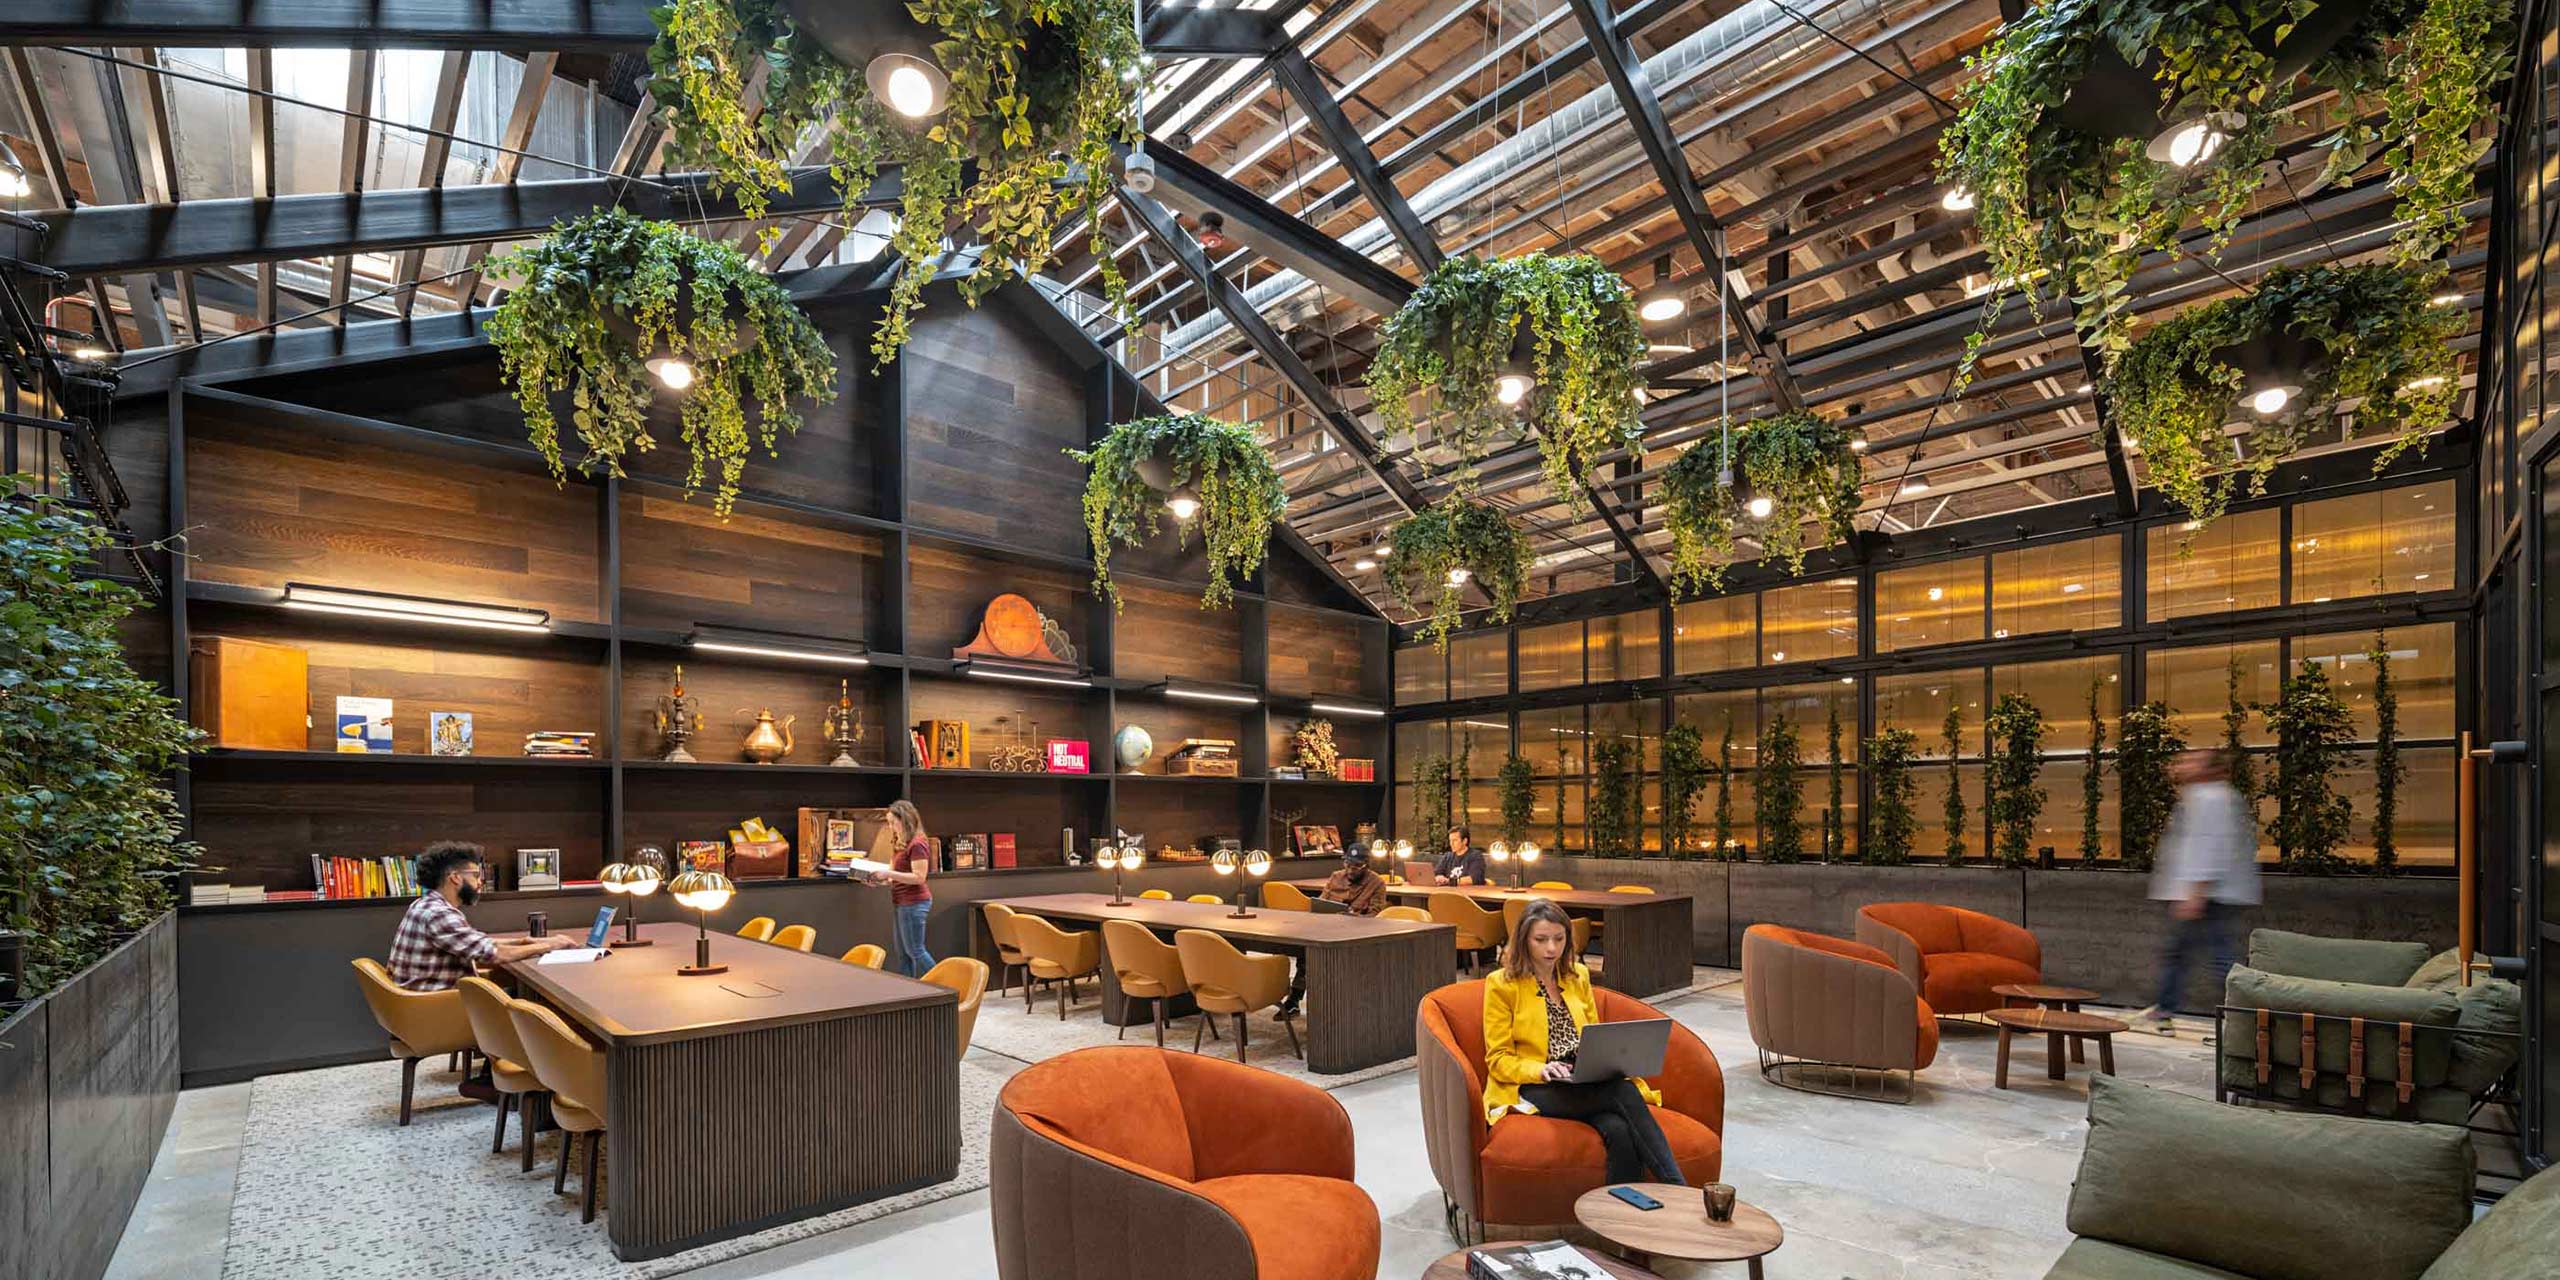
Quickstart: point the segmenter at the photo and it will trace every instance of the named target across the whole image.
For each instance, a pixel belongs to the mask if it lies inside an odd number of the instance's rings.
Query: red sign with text
[[[1047,756],[1047,772],[1083,774],[1090,772],[1089,759],[1089,743],[1085,740],[1048,740],[1046,744]]]

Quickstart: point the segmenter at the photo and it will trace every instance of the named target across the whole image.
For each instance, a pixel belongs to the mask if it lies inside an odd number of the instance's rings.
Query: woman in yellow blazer
[[[1566,1083],[1583,1027],[1598,1019],[1588,971],[1571,952],[1569,917],[1549,900],[1531,901],[1511,937],[1504,966],[1484,982],[1484,1023],[1487,1065],[1486,1107],[1489,1125],[1515,1112],[1585,1122],[1599,1133],[1606,1155],[1606,1177],[1613,1183],[1652,1180],[1685,1186],[1685,1180],[1665,1136],[1647,1107],[1660,1104],[1660,1094],[1647,1082],[1623,1077],[1601,1082]]]

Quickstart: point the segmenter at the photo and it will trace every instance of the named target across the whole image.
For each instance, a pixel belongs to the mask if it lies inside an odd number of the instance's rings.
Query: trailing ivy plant
[[[176,802],[163,783],[200,739],[155,682],[138,676],[127,663],[121,627],[144,600],[131,588],[91,576],[112,538],[89,514],[46,496],[13,496],[0,503],[0,926],[23,939],[24,980],[14,997],[32,999],[71,977],[172,905],[174,879],[194,865],[200,850],[183,839]],[[0,479],[10,493],[19,482]]]
[[[1947,760],[1947,781],[1943,812],[1947,863],[1952,866],[1964,866],[1967,852],[1966,830],[1967,811],[1963,790],[1961,768],[1963,743],[1960,705],[1951,705],[1942,722],[1942,744]]]
[[[1755,814],[1763,857],[1772,864],[1801,863],[1804,853],[1800,818],[1803,791],[1798,773],[1802,760],[1798,731],[1783,713],[1765,725],[1759,738],[1755,774]]]
[[[2430,303],[2441,287],[2441,272],[2383,264],[2281,268],[2271,271],[2251,291],[2190,309],[2154,327],[2123,352],[2104,377],[2110,410],[2119,426],[2141,450],[2152,482],[2199,526],[2218,518],[2236,493],[2258,494],[2268,476],[2305,442],[2335,424],[2338,405],[2353,401],[2355,434],[2388,439],[2372,463],[2377,473],[2449,418],[2456,389],[2454,341],[2465,325],[2458,311]],[[2232,344],[2281,333],[2302,340],[2312,352],[2296,392],[2276,414],[2259,414],[2241,403],[2245,379],[2219,353]],[[2235,442],[2225,425],[2248,418],[2249,430]]]
[[[1187,546],[1196,522],[1207,560],[1208,582],[1201,601],[1204,609],[1231,603],[1234,584],[1250,577],[1263,563],[1271,530],[1284,519],[1288,493],[1253,427],[1194,414],[1169,414],[1117,424],[1092,450],[1065,449],[1089,469],[1081,507],[1095,563],[1095,591],[1119,605],[1119,597],[1108,571],[1113,545],[1139,546],[1161,530],[1167,496],[1140,477],[1142,463],[1167,467],[1173,491],[1195,498],[1200,507],[1194,520],[1176,520],[1177,546]]]
[[[932,55],[951,82],[945,111],[930,121],[908,121],[874,99],[861,68],[846,67],[792,19],[781,0],[669,0],[652,11],[659,33],[650,51],[649,88],[668,130],[669,159],[708,170],[712,188],[733,198],[748,219],[764,217],[771,196],[791,190],[793,161],[809,142],[823,149],[845,222],[862,217],[867,191],[885,163],[898,166],[901,215],[889,249],[911,266],[898,274],[872,350],[884,362],[902,346],[926,284],[944,238],[963,226],[975,234],[974,268],[959,287],[971,305],[1001,283],[1041,271],[1066,220],[1083,219],[1107,304],[1126,317],[1128,298],[1099,212],[1115,181],[1114,146],[1137,143],[1136,94],[1146,68],[1128,5],[1114,0],[907,0],[912,16],[941,35]],[[781,230],[768,225],[763,244],[769,248]],[[761,69],[760,93],[748,86]]]
[[[1526,840],[1534,809],[1534,768],[1526,757],[1514,753],[1507,756],[1497,776],[1502,838],[1515,845]]]
[[[2094,867],[2100,859],[2102,848],[2101,808],[2103,800],[2103,752],[2106,736],[2106,725],[2101,713],[2100,696],[2104,682],[2092,679],[2087,696],[2087,710],[2090,742],[2083,775],[2081,857],[2083,866]],[[2119,765],[2119,783],[2121,789],[2121,765]]]
[[[1463,494],[1454,493],[1412,515],[1396,528],[1383,572],[1400,605],[1427,614],[1419,633],[1444,652],[1460,617],[1463,594],[1470,583],[1482,589],[1492,601],[1492,621],[1507,622],[1527,583],[1532,553],[1527,537],[1496,508]]]
[[[2223,731],[2222,746],[2229,761],[2229,782],[2253,812],[2257,801],[2263,794],[2259,786],[2252,757],[2247,750],[2247,725],[2250,706],[2242,696],[2244,666],[2236,654],[2228,662],[2226,668],[2226,705],[2222,718]]]
[[[1918,822],[1915,807],[1917,781],[1913,766],[1917,752],[1917,736],[1909,730],[1895,727],[1865,741],[1864,764],[1872,781],[1874,811],[1868,825],[1862,860],[1875,865],[1903,865],[1910,860],[1915,847]]]
[[[1666,730],[1661,742],[1662,842],[1664,855],[1674,858],[1696,857],[1694,810],[1710,770],[1702,733],[1696,725],[1683,719]]]
[[[2395,830],[2399,787],[2407,778],[2407,768],[2401,759],[2398,724],[2398,696],[2391,668],[2392,660],[2385,633],[2378,632],[2367,655],[2374,668],[2372,694],[2376,723],[2373,836],[2374,872],[2390,876],[2399,872]]]
[[[831,402],[836,394],[834,356],[816,329],[772,277],[754,270],[736,247],[611,207],[555,226],[541,242],[490,259],[487,273],[514,281],[486,325],[535,447],[558,480],[568,476],[552,396],[566,391],[572,406],[571,424],[585,451],[579,469],[621,477],[627,458],[657,447],[648,419],[650,406],[665,384],[646,367],[652,357],[676,356],[692,366],[692,382],[678,397],[681,437],[688,451],[687,489],[712,485],[717,514],[729,515],[751,447],[772,453],[779,436],[797,431],[800,401]]]
[[[1996,699],[1985,721],[1991,748],[1986,763],[1985,811],[1991,828],[1992,854],[1999,865],[2012,868],[2028,866],[2035,825],[2046,798],[2037,783],[2046,728],[2039,708],[2022,694],[2012,692]]]
[[[1844,758],[1842,728],[1837,697],[1829,701],[1827,736],[1828,766],[1828,805],[1825,812],[1823,860],[1829,862],[1843,858],[1847,853],[1844,820]]]
[[[1571,504],[1582,503],[1583,483],[1607,452],[1623,449],[1641,453],[1638,391],[1647,345],[1632,292],[1621,277],[1592,256],[1531,253],[1501,260],[1460,254],[1431,272],[1382,328],[1381,344],[1368,369],[1368,386],[1385,434],[1413,431],[1413,397],[1427,389],[1435,394],[1442,438],[1459,452],[1458,489],[1473,491],[1476,461],[1489,441],[1524,414],[1537,440],[1548,485]],[[1496,386],[1521,335],[1525,334],[1536,382],[1525,404],[1500,404]]]
[[[2344,762],[2344,746],[2353,736],[2353,718],[2319,663],[2305,658],[2292,678],[2285,681],[2276,703],[2261,708],[2278,741],[2273,789],[2278,808],[2274,829],[2282,870],[2331,875],[2348,869],[2338,851],[2349,835],[2352,813],[2350,800],[2333,789],[2332,777]]]
[[[2353,177],[2379,142],[2399,200],[2393,256],[2403,264],[2432,260],[2459,234],[2474,163],[2488,139],[2472,137],[2495,118],[2494,89],[2507,70],[2505,0],[2377,0],[2348,34],[2295,79],[2275,79],[2271,37],[2301,19],[2311,7],[2296,0],[2230,0],[2206,6],[2173,0],[2047,0],[2001,28],[1968,63],[1980,73],[1959,90],[1958,114],[1941,140],[1939,174],[1972,197],[1975,229],[1989,257],[1993,295],[1959,372],[1958,394],[2010,291],[2071,302],[2083,344],[2111,359],[2126,347],[2131,276],[2144,252],[2170,249],[2189,222],[2203,225],[2206,253],[2219,252],[2261,188],[2279,127],[2296,111],[2304,84],[2327,94],[2311,111],[2328,127],[2326,165],[2307,190]],[[2187,171],[2148,158],[2145,138],[2102,139],[2049,118],[2107,51],[2154,79],[2163,120],[2190,121],[2217,115],[2224,138],[2215,152]],[[2360,122],[2379,108],[2385,122],[2379,134]]]
[[[1861,434],[1807,411],[1796,409],[1733,428],[1730,459],[1722,442],[1704,439],[1675,459],[1659,478],[1659,499],[1672,540],[1668,557],[1669,580],[1675,592],[1692,595],[1720,588],[1745,530],[1759,545],[1762,561],[1783,563],[1790,574],[1801,574],[1807,552],[1814,544],[1851,541],[1860,500],[1861,462],[1853,444]],[[1772,503],[1767,517],[1753,517],[1748,504],[1761,497]],[[1728,466],[1735,480],[1730,487],[1721,479]],[[1821,542],[1808,542],[1808,525],[1816,530]]]
[[[1613,738],[1597,743],[1592,750],[1593,787],[1588,810],[1589,843],[1591,855],[1603,857],[1629,857],[1636,851],[1637,802],[1634,769],[1636,746],[1624,738]]]
[[[1714,834],[1713,857],[1718,861],[1737,860],[1737,852],[1733,839],[1732,781],[1735,773],[1733,757],[1736,729],[1734,714],[1729,709],[1726,714],[1719,745],[1716,778],[1716,797],[1714,809]]]
[[[2127,710],[2120,720],[2117,765],[2123,867],[2148,871],[2154,863],[2158,843],[2177,802],[2171,767],[2187,746],[2167,705],[2155,700]]]

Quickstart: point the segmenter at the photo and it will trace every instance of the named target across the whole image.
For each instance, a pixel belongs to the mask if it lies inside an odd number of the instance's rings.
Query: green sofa
[[[2472,1215],[2473,1154],[2468,1131],[2450,1126],[2226,1106],[2101,1075],[2092,1078],[2087,1142],[2068,1206],[2068,1225],[2076,1238],[2047,1273],[2047,1280],[2513,1280],[2560,1277],[2560,1175],[2545,1173],[2527,1181],[2475,1222]]]
[[[2226,982],[2218,1058],[2218,1097],[2236,1093],[2346,1112],[2459,1125],[2505,1077],[2518,1056],[2522,998],[2515,983],[2487,978],[2462,987],[2456,952],[2431,955],[2423,944],[2337,939],[2260,928],[2250,935],[2247,963],[2233,967]],[[2305,1080],[2301,1016],[2311,1014],[2313,1029],[2312,1075]],[[2363,1019],[2361,1070],[2355,1069],[2356,1020]],[[2408,1023],[2405,1097],[2403,1088],[2402,1023]],[[2263,1065],[2260,1060],[2261,1026],[2256,1010],[2266,1010]]]

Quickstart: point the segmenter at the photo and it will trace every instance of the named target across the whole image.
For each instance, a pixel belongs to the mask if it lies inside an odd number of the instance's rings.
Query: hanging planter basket
[[[1286,517],[1287,491],[1253,428],[1199,415],[1162,415],[1119,424],[1091,449],[1066,451],[1089,468],[1082,508],[1095,562],[1095,591],[1118,605],[1119,598],[1108,570],[1114,544],[1136,547],[1159,533],[1168,517],[1175,526],[1178,545],[1188,545],[1195,524],[1207,558],[1208,582],[1201,601],[1204,608],[1230,604],[1234,585],[1248,579],[1264,562],[1270,531]],[[1166,504],[1178,495],[1197,506],[1189,519],[1171,517]]]
[[[1454,446],[1460,458],[1457,487],[1470,494],[1476,482],[1475,463],[1490,441],[1526,429],[1535,435],[1549,487],[1576,510],[1586,501],[1583,481],[1613,450],[1640,450],[1639,369],[1647,348],[1633,293],[1621,277],[1591,256],[1531,254],[1497,261],[1465,255],[1443,262],[1384,325],[1381,346],[1369,368],[1368,384],[1384,435],[1414,432],[1414,396],[1431,392],[1439,441]],[[1528,392],[1506,398],[1505,378],[1526,380]]]
[[[1406,519],[1393,533],[1393,545],[1383,565],[1384,575],[1399,604],[1428,615],[1419,634],[1443,650],[1459,620],[1468,587],[1480,588],[1492,602],[1492,621],[1507,623],[1526,586],[1532,555],[1527,538],[1502,512],[1477,499],[1454,493]]]
[[[1859,433],[1806,411],[1793,411],[1734,427],[1730,462],[1735,482],[1728,488],[1721,480],[1729,459],[1718,438],[1700,440],[1663,471],[1658,491],[1672,539],[1667,578],[1676,595],[1694,595],[1722,588],[1725,572],[1735,562],[1739,538],[1747,536],[1759,542],[1761,563],[1782,562],[1790,574],[1801,574],[1808,550],[1825,543],[1851,541],[1861,496],[1862,464],[1855,446]]]
[[[719,515],[729,515],[750,449],[759,445],[768,452],[799,425],[799,401],[831,402],[835,395],[833,352],[775,280],[752,269],[736,248],[613,208],[559,224],[543,241],[490,260],[488,274],[516,281],[488,322],[487,331],[536,447],[558,480],[568,473],[552,397],[568,392],[574,432],[585,450],[577,469],[621,477],[627,457],[656,448],[648,413],[659,396],[675,395],[689,459],[687,488],[711,487]],[[683,387],[664,363],[681,364]]]
[[[2258,493],[2268,475],[2307,441],[2328,432],[2342,406],[2353,406],[2352,437],[2386,439],[2373,464],[2377,473],[2449,419],[2456,395],[2454,342],[2465,325],[2460,313],[2431,303],[2438,277],[2430,272],[2388,264],[2272,270],[2250,293],[2209,303],[2165,321],[2134,342],[2106,375],[2105,388],[2115,423],[2141,451],[2149,479],[2200,528],[2220,515],[2236,492]],[[2280,405],[2254,398],[2281,389]]]

